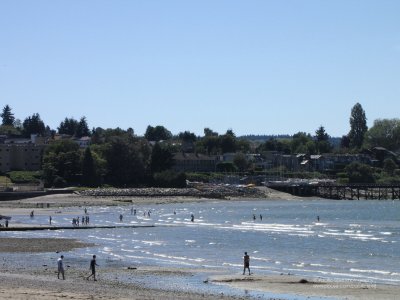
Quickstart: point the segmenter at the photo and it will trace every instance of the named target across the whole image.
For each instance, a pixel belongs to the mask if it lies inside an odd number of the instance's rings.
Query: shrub
[[[12,172],[8,172],[9,177],[12,182],[17,183],[40,183],[41,173],[40,171],[10,171]]]
[[[183,173],[179,173],[169,170],[158,173],[155,173],[153,177],[154,183],[155,186],[159,187],[182,188],[186,187],[186,175]]]
[[[59,176],[56,176],[53,181],[54,188],[55,187],[63,187],[67,184],[66,183],[65,179]]]

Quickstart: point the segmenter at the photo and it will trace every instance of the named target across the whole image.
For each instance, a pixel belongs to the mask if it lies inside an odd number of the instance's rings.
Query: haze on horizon
[[[312,0],[298,1],[237,1],[233,0],[176,1],[128,1],[118,0],[56,1],[2,0],[0,6],[0,106],[10,105],[16,118],[23,120],[37,112],[45,123],[55,130],[66,117],[80,118],[85,115],[90,127],[134,129],[136,134],[143,135],[148,125],[162,125],[175,134],[187,130],[201,136],[205,127],[222,134],[231,128],[237,136],[249,134],[292,134],[301,131],[313,134],[321,124],[329,135],[339,137],[348,133],[351,108],[359,101],[365,111],[370,127],[377,118],[397,118],[400,110],[400,37],[400,2],[388,0],[378,1],[316,1]]]

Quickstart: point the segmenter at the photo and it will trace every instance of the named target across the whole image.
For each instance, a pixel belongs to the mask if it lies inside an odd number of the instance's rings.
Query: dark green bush
[[[10,180],[14,183],[39,183],[41,178],[41,172],[39,171],[12,171],[7,173],[9,176]]]
[[[161,172],[155,173],[153,177],[154,182],[154,186],[159,187],[178,188],[182,188],[186,187],[186,175],[183,173],[179,173],[169,170]]]

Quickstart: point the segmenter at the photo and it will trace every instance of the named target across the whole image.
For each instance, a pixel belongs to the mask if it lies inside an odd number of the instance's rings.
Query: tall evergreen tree
[[[151,160],[151,170],[153,174],[157,172],[159,172],[167,170],[172,167],[173,163],[173,154],[165,147],[161,147],[157,142],[152,149]]]
[[[59,134],[63,134],[74,135],[78,126],[78,121],[73,118],[65,118],[64,121],[61,122],[58,128],[58,132]]]
[[[39,114],[37,113],[31,116],[26,118],[22,124],[23,128],[23,133],[25,137],[29,137],[31,134],[35,134],[44,135],[46,131],[46,128],[44,123],[41,119]]]
[[[350,140],[350,146],[354,148],[361,148],[362,145],[364,140],[364,136],[368,129],[367,124],[366,125],[367,119],[365,113],[361,105],[362,104],[356,103],[353,107],[351,111],[350,124],[350,131],[348,135]]]
[[[319,153],[326,153],[331,151],[332,147],[330,143],[329,142],[329,135],[325,132],[325,128],[322,126],[321,126],[316,130],[315,135],[315,141],[316,151]]]
[[[14,114],[13,114],[9,105],[6,105],[3,109],[3,111],[1,115],[0,115],[2,118],[2,125],[8,126],[12,126],[14,125],[14,121],[15,119]]]
[[[95,166],[91,151],[89,147],[88,146],[85,150],[82,162],[82,176],[81,181],[83,185],[91,187],[96,186],[97,182]]]
[[[85,117],[81,117],[80,121],[78,122],[75,130],[74,135],[79,138],[85,136],[90,136],[90,131]]]

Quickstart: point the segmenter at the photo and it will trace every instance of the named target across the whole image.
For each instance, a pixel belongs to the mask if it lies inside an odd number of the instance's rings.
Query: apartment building
[[[43,142],[43,140],[39,139],[35,136],[32,136],[31,139],[23,139],[19,138],[11,139],[1,139],[0,148],[0,172],[4,173],[9,171],[16,170],[23,170],[36,171],[41,169],[41,163],[44,149],[46,146]]]

